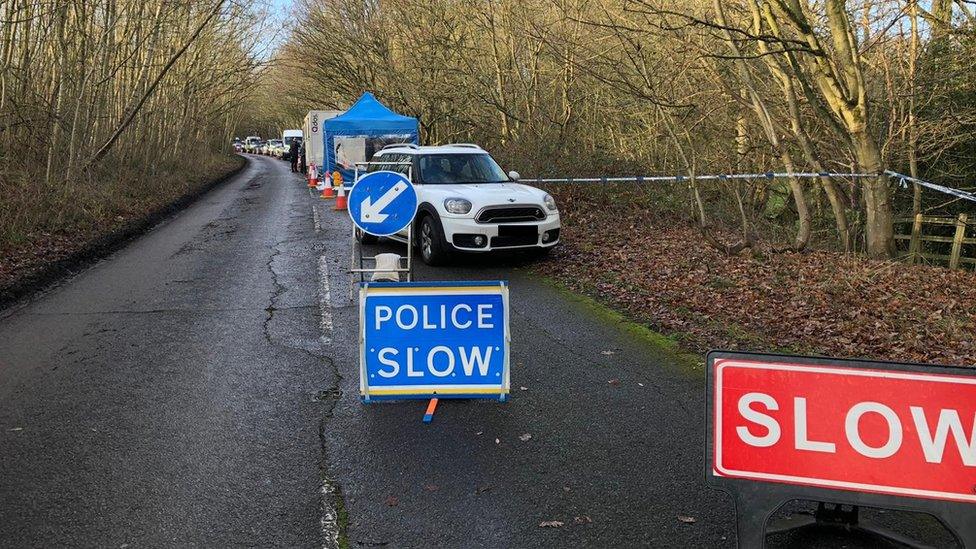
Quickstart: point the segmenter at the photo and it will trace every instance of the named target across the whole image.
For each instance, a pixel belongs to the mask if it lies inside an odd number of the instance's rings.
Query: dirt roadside
[[[41,234],[18,248],[5,250],[0,255],[0,310],[12,304],[47,288],[66,278],[75,274],[117,250],[133,239],[145,233],[160,222],[189,206],[210,191],[231,179],[245,168],[249,162],[244,156],[237,156],[228,169],[170,201],[137,215],[126,218],[119,217],[107,226],[92,226],[86,233],[58,234]]]

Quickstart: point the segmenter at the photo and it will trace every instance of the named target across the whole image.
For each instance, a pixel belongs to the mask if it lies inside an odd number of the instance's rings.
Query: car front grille
[[[478,223],[504,223],[534,221],[539,221],[545,219],[546,215],[542,209],[536,206],[513,206],[511,207],[495,207],[487,208],[480,212],[477,218]]]

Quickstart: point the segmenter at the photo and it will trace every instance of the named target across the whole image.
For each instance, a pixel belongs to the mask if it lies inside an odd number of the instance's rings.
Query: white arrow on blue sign
[[[506,401],[509,391],[509,344],[508,285],[502,281],[462,282],[364,283],[360,291],[361,346],[360,351],[360,386],[362,401],[398,399],[452,398],[474,398]]]
[[[418,200],[414,187],[406,177],[399,173],[388,171],[377,171],[360,177],[353,187],[348,198],[349,205],[348,210],[354,224],[366,233],[378,236],[387,236],[397,233],[409,226],[417,212]]]

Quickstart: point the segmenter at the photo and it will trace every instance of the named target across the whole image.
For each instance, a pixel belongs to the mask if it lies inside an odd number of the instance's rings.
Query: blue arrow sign
[[[360,289],[360,317],[361,321],[360,376],[361,398],[367,402],[374,400],[431,398],[466,398],[506,400],[509,392],[509,369],[508,286],[502,281],[456,282],[364,283]]]
[[[348,210],[354,224],[365,232],[377,236],[389,236],[402,230],[410,224],[416,213],[418,202],[416,191],[408,179],[401,174],[390,171],[377,171],[361,177],[354,185],[348,199],[349,205]]]

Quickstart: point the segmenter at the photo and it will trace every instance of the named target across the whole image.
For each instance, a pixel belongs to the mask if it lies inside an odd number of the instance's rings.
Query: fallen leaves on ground
[[[539,527],[546,528],[556,528],[564,526],[564,522],[556,520],[552,520],[550,521],[544,521],[539,524]]]
[[[696,228],[678,223],[648,220],[645,211],[608,212],[572,204],[563,214],[563,241],[548,261],[535,265],[537,271],[557,280],[573,290],[590,295],[654,329],[674,337],[687,350],[702,352],[710,348],[799,353],[899,361],[976,365],[976,276],[973,272],[879,260],[825,251],[727,256],[706,245]]]
[[[680,515],[676,517],[680,522],[688,524],[695,523],[696,521],[695,517]]]
[[[68,258],[100,238],[125,227],[127,223],[139,220],[176,200],[182,195],[202,186],[237,168],[242,160],[235,156],[220,156],[203,165],[186,167],[182,173],[167,173],[163,185],[159,179],[141,183],[125,182],[127,192],[110,194],[110,198],[100,197],[97,191],[84,190],[88,200],[99,200],[97,204],[81,209],[81,214],[65,221],[58,216],[41,210],[32,213],[42,227],[47,219],[57,219],[58,223],[49,223],[52,229],[31,231],[14,240],[0,242],[0,292],[41,271],[49,265]],[[11,229],[7,219],[0,219],[0,229]],[[106,181],[99,189],[105,190],[118,182]],[[9,236],[8,231],[0,230],[0,235]],[[85,196],[81,196],[81,203],[86,203]]]

